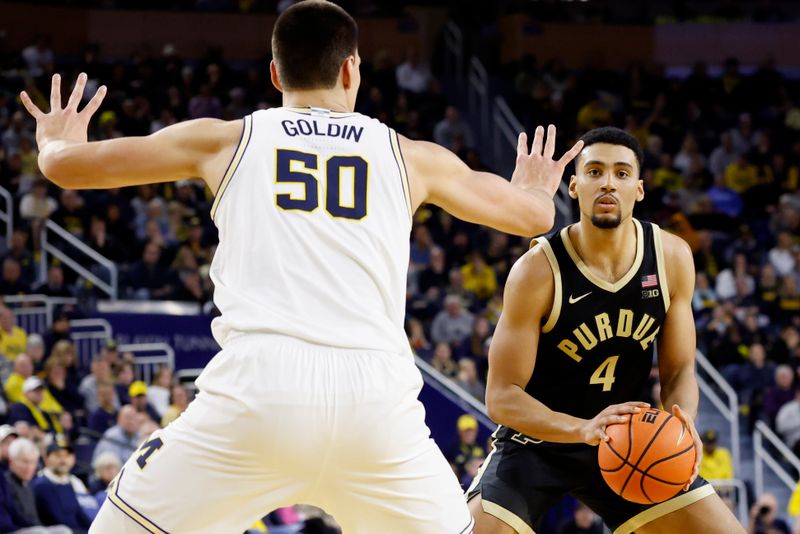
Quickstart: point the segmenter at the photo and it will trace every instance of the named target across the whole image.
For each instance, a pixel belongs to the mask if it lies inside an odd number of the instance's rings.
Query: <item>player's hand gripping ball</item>
[[[677,495],[690,479],[696,458],[696,452],[692,436],[678,418],[662,410],[651,408],[631,415],[626,423],[609,425],[605,431],[610,440],[600,442],[598,449],[599,466],[603,477],[611,489],[626,500],[643,504],[659,503]]]

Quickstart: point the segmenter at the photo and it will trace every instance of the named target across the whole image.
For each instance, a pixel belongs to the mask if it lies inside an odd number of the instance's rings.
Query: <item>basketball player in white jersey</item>
[[[492,174],[472,171],[452,153],[434,144],[406,140],[382,123],[353,112],[360,79],[356,23],[344,10],[329,2],[307,0],[281,14],[273,30],[271,75],[274,85],[283,92],[283,106],[230,122],[202,119],[174,125],[149,136],[87,142],[87,124],[106,94],[103,86],[79,113],[86,77],[82,75],[63,110],[59,75],[53,76],[50,113],[43,113],[23,92],[21,101],[36,119],[40,167],[47,177],[63,188],[109,188],[200,177],[216,195],[211,213],[221,238],[211,269],[220,316],[211,327],[221,349],[196,382],[201,392],[185,413],[170,426],[153,434],[129,460],[114,483],[90,533],[239,533],[271,509],[300,502],[321,506],[334,516],[347,534],[470,533],[473,524],[458,482],[430,436],[418,396],[422,382],[404,333],[404,303],[412,214],[424,202],[434,203],[463,219],[522,236],[538,235],[551,227],[554,217],[553,198],[566,164],[580,151],[580,143],[554,162],[555,127],[537,129],[530,154],[525,136],[520,136],[516,168],[510,182]]]

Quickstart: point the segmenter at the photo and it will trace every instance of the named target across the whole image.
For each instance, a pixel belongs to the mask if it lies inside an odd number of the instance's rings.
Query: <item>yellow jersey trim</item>
[[[646,524],[666,515],[696,502],[715,493],[714,487],[708,484],[672,498],[666,501],[653,506],[636,515],[624,523],[615,530],[613,534],[630,534]]]
[[[666,313],[668,311],[671,303],[665,260],[663,249],[662,232],[661,228],[654,224],[653,225],[653,232],[658,275]]]
[[[637,237],[636,252],[633,264],[624,276],[614,283],[609,282],[600,278],[593,273],[581,258],[575,249],[569,236],[569,225],[561,231],[560,236],[567,252],[582,274],[592,283],[600,288],[610,292],[615,293],[628,284],[640,269],[644,257],[643,231],[640,223],[637,219],[632,219],[636,230]]]
[[[223,177],[211,208],[211,217],[214,221],[219,204],[232,178],[240,163],[246,148],[250,140],[252,132],[252,115],[246,115],[243,120],[243,131],[233,157]]]

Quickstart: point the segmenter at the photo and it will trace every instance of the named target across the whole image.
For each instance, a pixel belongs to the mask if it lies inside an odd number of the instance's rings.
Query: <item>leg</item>
[[[666,534],[678,532],[700,532],[712,534],[745,534],[745,529],[738,521],[734,515],[717,494],[714,493],[689,505],[662,516],[636,529],[637,534]]]
[[[507,523],[485,511],[482,506],[482,501],[480,493],[468,502],[469,507],[475,522],[474,534],[514,534],[518,532]]]
[[[104,534],[108,533],[129,534],[146,534],[147,530],[137,523],[114,506],[106,499],[90,528],[89,534]]]

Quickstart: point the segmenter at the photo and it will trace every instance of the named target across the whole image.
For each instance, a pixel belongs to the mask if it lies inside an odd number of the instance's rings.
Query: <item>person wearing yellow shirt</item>
[[[13,361],[17,356],[25,351],[27,343],[27,335],[25,331],[16,325],[16,321],[12,311],[5,306],[0,309],[0,353],[10,360]]]
[[[25,396],[23,390],[23,385],[27,379],[33,375],[34,368],[31,359],[25,354],[20,354],[14,362],[14,370],[9,376],[4,385],[4,392],[9,403],[15,403],[22,402]],[[41,405],[41,409],[49,413],[57,415],[64,411],[62,406],[52,395],[49,390],[45,386]]]
[[[758,183],[758,169],[754,164],[750,163],[746,154],[742,154],[736,161],[728,165],[725,171],[725,182],[728,187],[738,193],[743,193]]]
[[[494,294],[497,289],[497,281],[494,269],[488,265],[480,252],[474,251],[471,255],[470,262],[461,268],[464,289],[472,293],[481,300],[487,300]]]
[[[703,456],[700,467],[700,476],[708,480],[732,479],[734,475],[733,472],[733,466],[730,452],[725,448],[717,445],[717,433],[713,430],[708,430],[701,435],[704,448]]]

